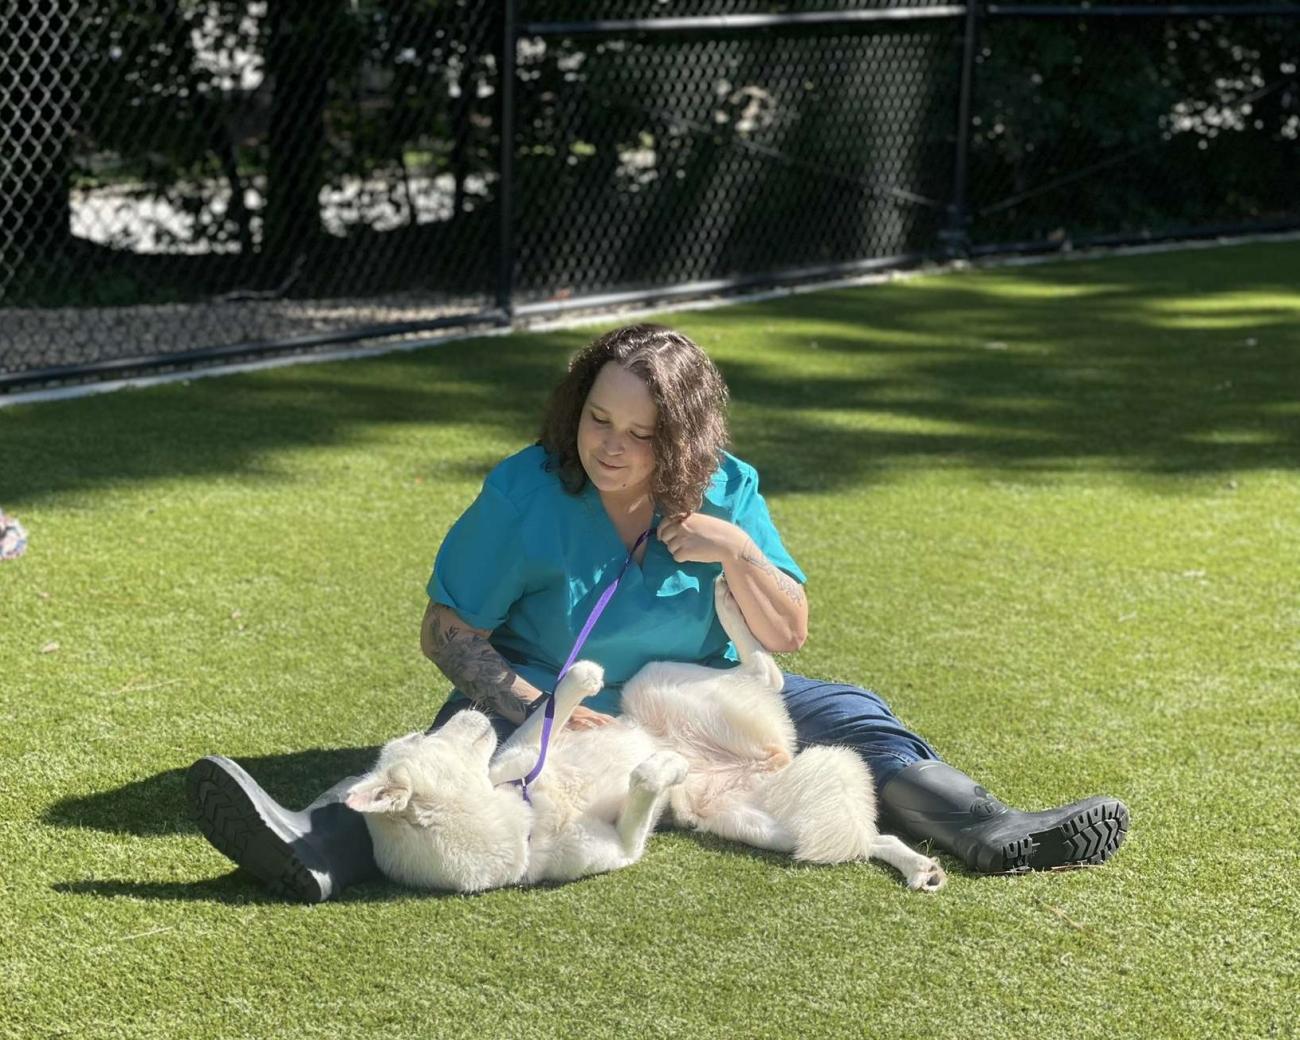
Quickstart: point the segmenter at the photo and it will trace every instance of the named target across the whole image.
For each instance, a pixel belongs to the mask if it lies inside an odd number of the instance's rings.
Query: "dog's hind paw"
[[[642,762],[632,771],[630,778],[631,786],[657,792],[678,785],[686,778],[688,767],[686,759],[678,753],[671,751],[661,751]]]
[[[936,892],[946,884],[947,878],[946,873],[936,860],[928,859],[925,864],[910,875],[907,881],[908,888],[913,891]]]

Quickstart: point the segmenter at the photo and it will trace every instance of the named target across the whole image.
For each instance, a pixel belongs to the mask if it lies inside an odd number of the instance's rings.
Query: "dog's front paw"
[[[908,888],[913,891],[936,892],[946,884],[947,876],[940,864],[935,859],[926,859],[925,864],[910,875],[907,881]]]
[[[725,574],[718,574],[715,580],[714,588],[715,598],[715,604],[720,611],[729,603],[735,604],[734,594],[731,593],[728,581]]]
[[[563,685],[566,691],[572,691],[584,698],[600,691],[604,683],[604,674],[601,666],[592,661],[581,660],[573,664],[563,680]]]
[[[715,609],[724,629],[730,632],[733,625],[738,621],[743,623],[743,615],[724,574],[719,574],[715,579],[714,589],[715,597]]]
[[[678,753],[671,751],[661,751],[642,762],[631,772],[630,785],[635,788],[640,788],[656,792],[662,791],[681,783],[686,778],[688,766],[686,759]]]

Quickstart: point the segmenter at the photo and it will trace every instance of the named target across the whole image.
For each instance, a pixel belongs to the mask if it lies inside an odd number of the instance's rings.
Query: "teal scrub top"
[[[451,528],[440,546],[427,588],[431,600],[449,607],[472,627],[491,630],[490,644],[532,685],[548,693],[596,601],[623,566],[628,554],[590,481],[577,495],[564,491],[557,471],[548,470],[546,449],[536,444],[502,461],[488,475],[477,498]],[[736,652],[715,615],[713,585],[722,565],[676,561],[652,533],[641,564],[631,563],[579,655],[599,663],[605,671],[606,688],[583,703],[595,710],[615,714],[619,712],[622,685],[650,660],[673,660],[727,668],[737,663]],[[755,468],[724,452],[699,511],[736,524],[746,531],[771,562],[803,584],[806,577],[782,544],[759,490]]]

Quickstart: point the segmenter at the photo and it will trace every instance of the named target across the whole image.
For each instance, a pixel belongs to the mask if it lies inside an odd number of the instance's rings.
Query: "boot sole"
[[[304,860],[304,848],[294,846],[292,836],[281,833],[274,822],[258,806],[260,792],[249,788],[241,781],[242,769],[221,756],[210,756],[195,763],[187,772],[186,784],[195,819],[201,831],[210,843],[225,856],[254,875],[278,898],[311,903],[323,902],[329,895],[309,863]]]
[[[1047,828],[1004,843],[1001,848],[1002,866],[1000,873],[1021,873],[1032,870],[1060,870],[1100,864],[1109,859],[1124,841],[1129,824],[1129,815],[1126,806],[1118,800],[1107,799],[1093,804]]]

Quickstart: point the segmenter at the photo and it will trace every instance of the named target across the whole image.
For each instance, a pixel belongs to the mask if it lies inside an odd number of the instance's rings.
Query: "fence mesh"
[[[4,371],[298,336],[478,309],[494,290],[496,236],[491,191],[497,168],[497,121],[493,114],[501,21],[479,4],[393,4],[372,10],[334,0],[263,0],[259,2],[155,0],[58,0],[4,16],[14,31],[0,34],[0,321]]]
[[[0,388],[57,366],[92,366],[239,345],[263,349],[488,314],[504,299],[519,304],[906,256],[1088,240],[1300,223],[1300,6],[1252,4],[1213,14],[1152,3],[1124,5],[1140,17],[1112,17],[1082,7],[1062,18],[1016,2],[975,8],[969,125],[960,127],[967,6],[931,0],[673,0],[517,0],[513,91],[502,90],[508,5],[467,0],[53,0],[5,8],[0,35]]]
[[[950,195],[953,98],[959,66],[952,26],[835,35],[750,35],[741,39],[532,41],[521,61],[517,286],[525,298],[721,278],[757,271],[920,252],[932,244]]]

